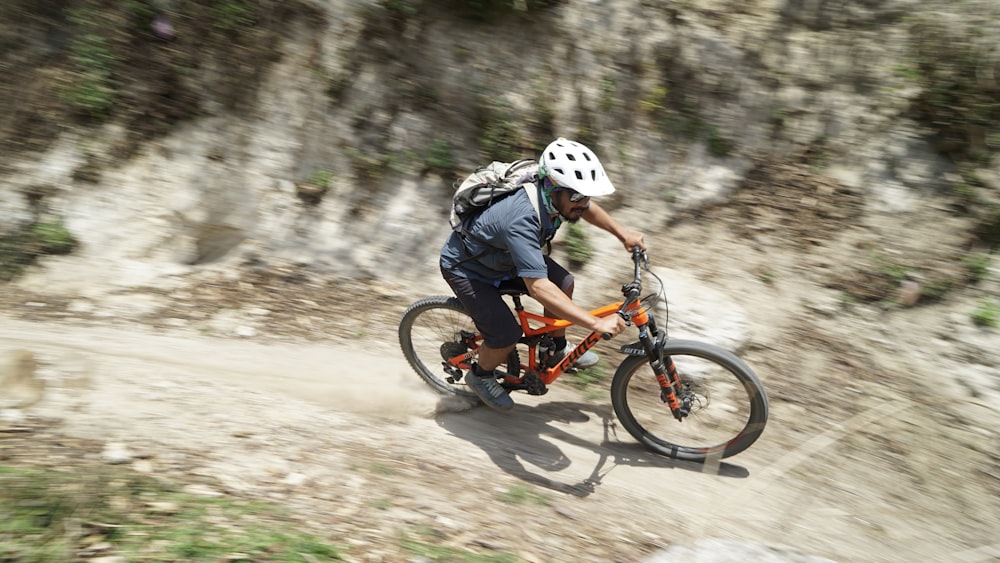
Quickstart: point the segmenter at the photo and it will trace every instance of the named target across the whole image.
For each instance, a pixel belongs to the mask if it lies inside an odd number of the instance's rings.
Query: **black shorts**
[[[503,281],[499,287],[479,281],[461,277],[452,272],[442,268],[442,275],[460,301],[469,313],[482,336],[486,345],[492,348],[503,348],[517,343],[523,332],[516,317],[507,302],[503,300],[500,289],[518,289],[527,294],[526,286],[521,278]],[[573,276],[564,268],[549,257],[545,256],[549,280],[566,293],[574,282]]]

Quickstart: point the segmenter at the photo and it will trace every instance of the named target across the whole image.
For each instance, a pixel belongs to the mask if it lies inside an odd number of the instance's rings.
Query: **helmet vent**
[[[553,185],[574,190],[586,197],[593,197],[611,194],[615,191],[597,155],[582,144],[562,138],[558,138],[547,146],[542,152],[539,163],[545,177],[549,178]]]

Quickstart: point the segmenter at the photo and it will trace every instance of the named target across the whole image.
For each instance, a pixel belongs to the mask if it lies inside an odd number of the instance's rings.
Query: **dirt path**
[[[383,552],[385,539],[425,525],[440,530],[441,543],[469,548],[484,546],[513,551],[529,560],[558,561],[573,553],[583,560],[638,560],[674,545],[674,549],[709,539],[737,542],[710,546],[745,555],[752,544],[791,546],[805,553],[840,560],[990,560],[999,555],[995,532],[1000,512],[996,449],[997,412],[986,409],[977,418],[994,426],[975,427],[949,409],[930,412],[900,389],[861,382],[851,390],[850,407],[809,415],[810,406],[772,387],[772,420],[762,440],[750,450],[715,467],[676,462],[648,454],[617,428],[607,403],[587,401],[565,385],[540,398],[520,397],[514,416],[449,404],[442,413],[437,398],[424,389],[391,344],[360,341],[349,347],[314,344],[265,344],[180,333],[154,333],[138,327],[117,328],[31,323],[6,318],[0,326],[0,346],[30,349],[44,362],[42,375],[53,385],[33,413],[64,420],[65,432],[126,447],[142,469],[195,480],[210,490],[266,495],[288,503],[323,527],[350,534],[362,560],[400,560],[401,554]],[[539,502],[501,502],[505,491],[525,491]],[[768,555],[793,560],[792,554],[771,550]]]

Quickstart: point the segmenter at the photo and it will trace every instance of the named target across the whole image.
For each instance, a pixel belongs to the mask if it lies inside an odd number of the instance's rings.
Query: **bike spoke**
[[[622,424],[635,437],[652,449],[670,457],[699,460],[714,456],[725,457],[742,451],[758,437],[766,420],[766,398],[756,378],[745,365],[731,357],[721,356],[707,345],[687,343],[669,353],[683,385],[677,399],[689,402],[690,412],[679,421],[661,398],[661,390],[647,361],[640,357],[630,358],[623,363],[613,382],[612,399]]]
[[[452,385],[465,388],[464,382],[450,383],[447,378],[455,378],[445,368],[443,363],[447,357],[454,357],[469,349],[463,342],[463,334],[475,334],[475,327],[470,317],[462,311],[442,307],[426,310],[415,319],[410,332],[410,336],[414,354],[422,369],[439,380],[436,384],[442,387]]]

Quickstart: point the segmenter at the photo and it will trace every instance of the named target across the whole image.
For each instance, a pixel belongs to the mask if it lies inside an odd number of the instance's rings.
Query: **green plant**
[[[566,239],[568,254],[570,262],[577,266],[585,264],[591,259],[593,252],[590,242],[589,236],[579,223],[570,223],[567,228]]]
[[[391,467],[382,463],[377,462],[372,464],[370,469],[375,473],[381,475],[391,475],[395,473],[395,470]]]
[[[331,171],[324,169],[316,169],[306,179],[306,183],[322,188],[327,188],[330,186],[333,176]]]
[[[611,111],[616,106],[616,86],[614,78],[606,76],[601,79],[600,86],[600,92],[599,106],[602,111]]]
[[[351,161],[352,167],[359,181],[366,183],[376,183],[380,181],[384,178],[389,158],[387,155],[382,155],[364,151],[355,147],[348,147],[344,150],[346,155]]]
[[[762,282],[766,284],[770,285],[774,283],[776,279],[776,275],[773,271],[767,270],[761,270],[758,274],[758,279]]]
[[[917,67],[910,74],[915,76],[922,89],[915,106],[925,122],[936,130],[938,139],[938,150],[943,153],[973,160],[980,160],[992,149],[987,141],[1000,130],[1000,100],[991,81],[982,79],[995,64],[995,56],[991,52],[993,46],[951,22],[918,17],[911,26],[912,56]]]
[[[410,17],[417,14],[418,10],[414,3],[409,0],[381,0],[380,4],[387,11],[397,16],[404,17]]]
[[[73,42],[70,49],[75,68],[71,82],[65,86],[64,97],[70,106],[92,117],[103,117],[109,113],[114,103],[116,85],[112,75],[112,68],[116,60],[107,45],[105,39],[95,33],[85,33]]]
[[[871,256],[872,260],[877,266],[882,276],[897,284],[907,278],[912,270],[904,265],[892,261],[886,256],[879,252],[873,252]]]
[[[917,66],[914,60],[906,63],[897,64],[891,67],[891,69],[895,75],[899,76],[906,79],[915,81],[919,80],[922,76],[920,71]]]
[[[727,156],[731,153],[735,146],[735,142],[721,135],[715,127],[711,127],[708,136],[707,142],[710,154],[717,157],[722,157]]]
[[[214,25],[222,31],[231,32],[251,26],[254,21],[253,13],[244,0],[215,0],[211,5],[211,11]]]
[[[455,165],[455,159],[451,147],[447,141],[443,139],[436,139],[429,149],[425,159],[425,165],[430,169],[442,172],[446,172],[454,169]]]
[[[952,280],[945,278],[936,278],[927,281],[920,286],[920,299],[926,301],[938,301],[944,298],[945,295],[953,289],[954,284]]]
[[[72,252],[79,244],[77,239],[66,229],[61,220],[47,220],[34,223],[0,234],[0,281],[9,281],[20,275],[26,267],[34,263],[39,256],[47,254],[66,254]]]
[[[656,113],[665,109],[668,92],[667,86],[660,85],[653,88],[639,103],[639,109],[644,112],[650,114]]]
[[[522,140],[516,126],[517,119],[513,111],[504,105],[491,101],[479,109],[480,121],[483,124],[478,138],[478,142],[481,154],[484,158],[501,159],[513,158],[504,155],[515,155],[521,153]]]
[[[971,315],[971,320],[975,325],[985,327],[996,328],[1000,322],[1000,304],[992,300],[982,300]]]
[[[97,541],[107,544],[106,553],[131,561],[217,560],[240,561],[327,561],[340,559],[338,549],[293,528],[277,506],[227,499],[210,499],[177,493],[170,484],[122,469],[96,466],[73,472],[0,467],[0,561],[60,562],[80,560],[82,552]],[[241,560],[228,557],[235,553],[241,554]],[[248,524],[245,517],[251,515],[255,523]]]
[[[990,254],[984,253],[971,253],[962,257],[962,262],[966,269],[967,279],[973,283],[977,283],[983,280],[988,273],[991,260]]]
[[[591,386],[599,384],[607,380],[608,375],[601,363],[586,369],[580,369],[568,379],[571,384],[577,388],[584,391],[588,390]]]
[[[76,248],[78,244],[77,240],[64,225],[61,220],[50,220],[35,223],[29,227],[33,238],[36,242],[38,251],[43,254],[67,254],[72,252]]]
[[[545,495],[536,492],[526,486],[518,485],[514,485],[500,494],[500,501],[510,504],[524,504],[528,502],[539,505],[547,505],[551,500]]]

